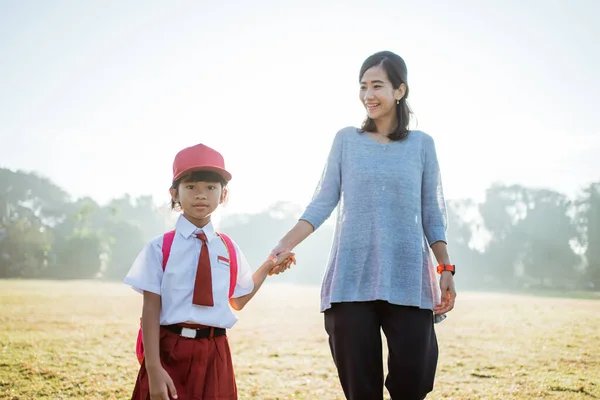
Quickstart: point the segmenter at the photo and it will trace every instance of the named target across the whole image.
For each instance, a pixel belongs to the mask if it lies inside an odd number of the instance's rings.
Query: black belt
[[[161,327],[184,337],[196,339],[208,338],[211,337],[211,331],[212,333],[212,337],[217,337],[226,335],[226,329],[222,328],[215,328],[211,327],[209,328],[195,329],[185,328],[179,325],[161,325]]]

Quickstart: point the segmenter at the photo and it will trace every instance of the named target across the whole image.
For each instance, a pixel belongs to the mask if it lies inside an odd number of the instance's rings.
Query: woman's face
[[[374,120],[382,118],[396,117],[396,102],[403,97],[406,90],[406,86],[403,82],[398,89],[394,89],[392,84],[388,78],[387,73],[381,65],[377,65],[367,70],[363,75],[360,84],[360,99],[366,110],[368,117]]]

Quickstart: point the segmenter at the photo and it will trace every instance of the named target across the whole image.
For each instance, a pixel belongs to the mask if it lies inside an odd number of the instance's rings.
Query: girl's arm
[[[143,299],[142,322],[142,329],[144,348],[144,355],[146,368],[149,369],[161,366],[159,351],[159,341],[161,301],[161,296],[144,290]]]
[[[262,264],[254,273],[252,277],[254,284],[252,292],[246,295],[239,297],[230,299],[229,301],[232,308],[238,311],[243,309],[244,307],[252,298],[261,287],[269,273],[274,267],[287,261],[289,257],[291,257],[295,254],[288,252],[279,255],[275,263],[273,259],[269,259]]]
[[[144,290],[142,318],[142,330],[144,349],[145,366],[148,373],[150,395],[152,399],[168,399],[171,397],[177,400],[177,395],[174,383],[166,371],[162,366],[160,358],[159,346],[160,336],[160,324],[161,296]]]

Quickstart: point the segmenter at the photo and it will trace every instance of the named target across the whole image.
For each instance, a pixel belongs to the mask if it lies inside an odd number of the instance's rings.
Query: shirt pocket
[[[222,254],[217,253],[218,255],[212,260],[212,270],[213,288],[218,292],[226,294],[229,290],[230,282],[230,263],[226,253]]]
[[[217,255],[216,261],[214,265],[215,268],[221,270],[229,271],[230,269],[230,260],[228,256],[226,255]]]

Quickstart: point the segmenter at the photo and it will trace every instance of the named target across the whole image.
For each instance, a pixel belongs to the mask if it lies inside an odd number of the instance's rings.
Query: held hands
[[[147,370],[148,374],[150,397],[151,400],[163,400],[178,399],[175,386],[171,378],[162,366],[159,366],[155,368],[151,368]]]
[[[273,275],[277,275],[281,273],[290,268],[292,263],[296,266],[295,254],[291,252],[292,249],[288,246],[283,244],[280,242],[272,251],[269,257],[269,259],[273,261],[275,265],[271,271],[269,272],[269,276]]]
[[[447,271],[443,271],[440,279],[441,299],[440,304],[435,305],[433,310],[435,314],[440,315],[444,314],[450,311],[454,308],[456,296],[455,286],[454,282],[454,278],[451,272]]]

